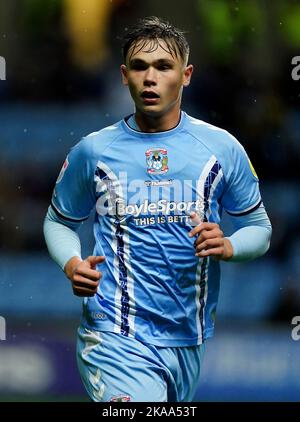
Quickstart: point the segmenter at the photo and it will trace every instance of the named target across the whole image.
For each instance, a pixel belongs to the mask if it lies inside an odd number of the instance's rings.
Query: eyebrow
[[[175,63],[173,60],[169,59],[159,59],[155,61],[152,63],[147,62],[141,59],[136,58],[138,59],[133,59],[129,61],[129,65],[131,66],[138,65],[148,65],[152,64],[157,65],[174,65]]]

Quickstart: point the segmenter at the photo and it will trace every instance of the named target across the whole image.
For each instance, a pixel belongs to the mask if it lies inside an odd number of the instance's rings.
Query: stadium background
[[[191,86],[185,90],[183,108],[192,115],[229,130],[246,148],[260,178],[264,201],[273,224],[272,248],[266,256],[248,264],[224,264],[215,338],[208,342],[203,371],[195,401],[230,401],[237,400],[298,401],[300,397],[300,343],[292,339],[292,318],[300,313],[299,207],[300,199],[299,171],[300,157],[300,82],[292,79],[292,57],[300,55],[300,2],[291,0],[264,1],[252,0],[186,0],[182,2],[149,0],[0,0],[0,55],[6,59],[6,81],[0,81],[0,315],[6,319],[6,340],[0,340],[0,401],[68,400],[87,400],[79,379],[75,362],[75,335],[81,309],[80,300],[72,295],[69,283],[47,254],[42,234],[43,220],[59,170],[69,149],[83,135],[101,128],[121,118],[133,109],[126,87],[122,87],[119,74],[120,54],[120,37],[139,16],[158,15],[185,29],[191,46],[191,61],[196,67]],[[85,253],[91,253],[92,243],[89,221],[81,230]]]

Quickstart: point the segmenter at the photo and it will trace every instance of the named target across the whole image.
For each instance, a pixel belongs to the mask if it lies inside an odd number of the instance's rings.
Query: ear
[[[186,87],[190,84],[191,77],[193,72],[193,65],[187,65],[184,71],[183,78],[183,86]]]
[[[123,85],[127,86],[128,84],[127,72],[127,68],[126,65],[122,64],[120,67],[120,69],[122,77],[122,81]]]

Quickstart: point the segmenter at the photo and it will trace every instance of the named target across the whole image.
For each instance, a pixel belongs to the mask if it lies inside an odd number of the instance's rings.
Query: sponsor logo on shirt
[[[121,219],[131,216],[138,218],[140,217],[170,215],[184,215],[188,216],[193,210],[203,217],[204,207],[203,195],[199,194],[199,186],[191,180],[181,180],[175,179],[155,180],[133,179],[128,183],[128,177],[126,172],[120,172],[116,180],[112,180],[101,177],[101,180],[96,174],[95,181],[97,182],[96,191],[99,196],[96,202],[96,210],[99,216],[109,215]]]
[[[147,180],[143,183],[147,186],[168,186],[172,184],[173,183],[173,179],[170,179],[166,180]]]
[[[106,317],[107,316],[103,313],[99,312],[92,312],[91,314],[92,318],[97,319],[104,320]]]
[[[116,203],[117,213],[118,216],[132,215],[136,217],[140,216],[142,214],[154,214],[161,213],[167,215],[174,212],[185,213],[193,211],[198,211],[201,207],[201,200],[187,202],[183,201],[178,202],[162,199],[156,202],[151,202],[147,199],[140,205],[136,204],[132,204],[126,205],[124,201],[120,198],[118,198]]]

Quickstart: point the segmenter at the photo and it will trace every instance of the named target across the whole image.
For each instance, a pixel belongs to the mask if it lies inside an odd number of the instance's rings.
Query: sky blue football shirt
[[[219,223],[223,207],[230,214],[241,215],[251,212],[259,206],[261,202],[257,176],[243,148],[234,137],[226,131],[191,117],[182,111],[179,124],[168,132],[144,133],[130,128],[125,119],[115,124],[85,137],[72,149],[63,166],[53,193],[52,206],[59,216],[68,220],[79,221],[87,219],[96,204],[96,211],[94,229],[95,244],[94,255],[106,255],[106,262],[99,267],[103,274],[97,293],[94,297],[84,299],[82,324],[88,328],[119,333],[158,346],[183,346],[200,344],[207,338],[212,336],[219,290],[220,271],[218,262],[208,257],[201,259],[195,256],[194,239],[187,236],[191,228],[190,211],[196,211],[203,221]]]

